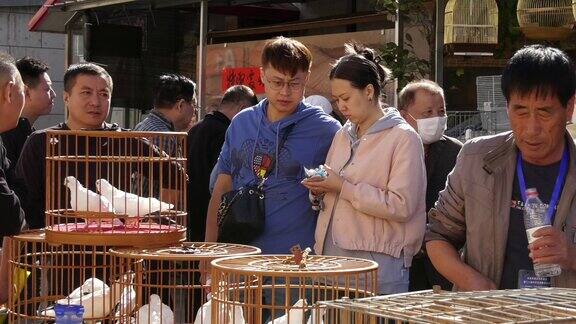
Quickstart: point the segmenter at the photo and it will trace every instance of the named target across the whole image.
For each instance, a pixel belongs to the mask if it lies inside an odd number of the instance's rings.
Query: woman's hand
[[[330,166],[325,165],[327,173],[327,178],[323,179],[319,177],[314,177],[303,180],[302,184],[311,191],[314,195],[323,194],[329,192],[339,193],[342,187],[344,179],[336,172],[329,167]]]

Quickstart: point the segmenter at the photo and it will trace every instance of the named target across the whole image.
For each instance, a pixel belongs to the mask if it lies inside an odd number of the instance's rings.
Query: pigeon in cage
[[[306,310],[305,308],[308,304],[305,299],[299,299],[288,311],[288,313],[275,319],[271,320],[268,324],[299,324],[304,323],[304,318]]]
[[[320,308],[318,311],[317,307],[315,307],[311,310],[311,314],[308,319],[307,324],[324,324],[324,317],[326,312],[326,308]]]
[[[123,285],[133,282],[135,274],[132,272],[125,275],[122,280],[114,282],[111,288],[103,282],[97,278],[90,278],[86,280],[82,286],[76,289],[65,298],[56,301],[56,304],[71,305],[80,305],[84,306],[84,318],[102,318],[110,314],[114,306],[116,306],[120,300]],[[55,317],[54,307],[50,306],[44,310],[38,312],[42,316]],[[113,301],[111,301],[110,293],[117,298]]]
[[[161,211],[166,211],[171,209],[175,206],[172,204],[166,203],[152,197],[142,197],[132,193],[125,192],[113,186],[106,179],[98,179],[96,182],[96,187],[99,192],[109,200],[112,201],[114,207],[117,213],[125,215],[129,217],[137,217],[152,214]]]
[[[86,188],[73,176],[67,176],[64,181],[64,185],[70,190],[70,206],[72,210],[82,212],[114,213],[114,209],[111,202],[105,197]],[[114,226],[121,226],[122,224],[120,220],[113,217],[112,222]],[[89,226],[89,220],[86,220],[86,226]],[[101,222],[103,219],[99,219]]]
[[[232,310],[230,310],[230,307],[219,307],[218,312],[219,312],[218,317],[225,323],[245,324],[246,322],[244,315],[242,306],[238,305],[232,305]],[[212,324],[212,319],[211,315],[212,305],[211,295],[210,292],[207,296],[207,302],[202,305],[201,309],[197,313],[193,324]]]
[[[124,287],[118,303],[115,308],[115,316],[118,317],[126,316],[132,313],[136,306],[136,292],[133,287],[132,283],[129,284],[131,285]]]
[[[137,323],[160,324],[174,324],[174,316],[173,312],[167,304],[163,304],[159,296],[155,294],[151,294],[149,298],[149,303],[141,307],[137,312]]]

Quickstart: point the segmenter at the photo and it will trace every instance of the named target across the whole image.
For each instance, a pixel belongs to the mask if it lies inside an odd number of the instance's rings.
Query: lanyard
[[[548,224],[553,224],[555,217],[555,213],[556,209],[568,170],[569,155],[567,146],[564,150],[560,165],[560,167],[552,195],[546,215],[546,220]],[[517,167],[516,167],[520,190],[523,202],[526,202],[526,197],[525,195],[526,187],[522,164],[522,157],[520,152],[518,152],[517,159]]]

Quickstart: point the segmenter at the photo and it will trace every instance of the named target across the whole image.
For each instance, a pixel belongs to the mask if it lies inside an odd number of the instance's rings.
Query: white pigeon
[[[122,317],[131,314],[134,309],[136,305],[136,293],[131,283],[130,285],[124,288],[120,297],[119,302],[116,306],[117,310],[115,314],[116,317]]]
[[[86,188],[73,176],[69,176],[64,179],[64,184],[70,191],[70,208],[75,211],[92,212],[114,213],[114,209],[112,203],[107,198],[92,191]],[[114,218],[113,222],[114,226],[121,226],[122,222],[118,219]],[[88,226],[88,220],[85,225]]]
[[[71,293],[66,297],[69,299],[78,299],[87,294],[97,291],[105,289],[109,289],[108,285],[106,285],[102,280],[93,277],[86,280],[83,285],[77,288]]]
[[[324,324],[324,317],[326,312],[326,308],[322,307],[322,309],[321,307],[318,313],[318,307],[313,307],[315,308],[312,308],[310,317],[308,319],[307,324]],[[319,312],[319,317],[318,315]]]
[[[64,181],[64,185],[70,190],[70,206],[73,210],[78,211],[108,212],[114,212],[112,205],[108,199],[104,196],[87,189],[73,176],[67,176]]]
[[[275,319],[271,320],[268,324],[300,324],[304,323],[304,318],[306,310],[307,302],[305,299],[300,299],[289,309],[288,313]]]
[[[233,311],[229,311],[225,314],[227,306],[220,307],[219,312],[219,320],[218,322],[240,324],[245,324],[246,322],[244,318],[243,310],[242,306],[238,305],[233,305]],[[194,323],[195,324],[212,324],[211,312],[212,306],[211,294],[208,294],[208,301],[202,305],[201,309],[198,310]]]
[[[126,215],[129,217],[136,217],[146,215],[160,211],[164,211],[174,208],[173,204],[163,202],[153,197],[141,197],[135,194],[125,192],[113,186],[106,179],[98,179],[96,182],[96,187],[99,192],[110,201],[112,202],[113,206],[118,214]]]
[[[149,303],[141,307],[137,312],[137,323],[158,324],[174,324],[174,315],[172,311],[168,305],[163,304],[159,296],[155,294],[151,294],[149,298]]]
[[[95,318],[102,318],[110,314],[113,307],[119,302],[122,291],[122,286],[129,282],[131,284],[135,276],[134,272],[124,275],[123,280],[114,282],[111,288],[99,279],[95,278],[90,278],[84,282],[82,286],[76,289],[67,297],[56,301],[57,304],[72,305],[84,305],[84,319]],[[44,316],[55,317],[54,309],[51,307],[40,313]],[[115,300],[111,300],[111,292],[113,295]]]

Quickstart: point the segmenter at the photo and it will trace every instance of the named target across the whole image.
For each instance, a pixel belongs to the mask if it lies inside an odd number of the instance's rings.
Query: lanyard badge
[[[565,147],[561,161],[559,170],[552,195],[547,212],[546,216],[546,220],[548,224],[553,224],[555,218],[555,214],[556,210],[563,187],[568,170],[569,155],[569,151],[567,147]],[[522,159],[521,152],[518,152],[517,159],[517,164],[516,168],[519,185],[520,192],[522,199],[525,204],[526,201],[526,195],[525,197],[526,185],[523,170],[522,163]]]

